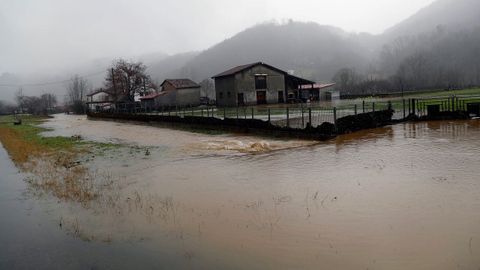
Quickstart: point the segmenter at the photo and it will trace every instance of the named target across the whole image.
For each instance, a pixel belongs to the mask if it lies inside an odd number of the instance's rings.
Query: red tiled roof
[[[189,79],[167,79],[160,85],[162,86],[167,82],[171,84],[174,88],[178,89],[195,88],[200,88],[201,86]]]

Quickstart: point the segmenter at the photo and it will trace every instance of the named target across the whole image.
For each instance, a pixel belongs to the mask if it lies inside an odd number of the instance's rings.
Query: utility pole
[[[118,112],[117,103],[118,98],[117,98],[118,96],[116,86],[114,73],[114,69],[112,68],[111,67],[111,72],[113,88],[114,92],[113,96],[114,100],[115,107],[115,111]]]

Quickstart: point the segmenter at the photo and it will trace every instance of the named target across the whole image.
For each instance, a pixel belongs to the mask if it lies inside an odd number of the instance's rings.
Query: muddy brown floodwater
[[[128,123],[88,120],[83,117],[59,115],[44,125],[55,129],[44,135],[79,135],[88,140],[125,143],[124,147],[112,149],[101,155],[91,156],[85,164],[101,178],[113,179],[119,185],[111,189],[87,208],[30,191],[9,160],[4,150],[0,149],[1,170],[0,193],[0,268],[91,269],[315,269],[480,269],[480,120],[448,122],[408,123],[341,136],[334,140],[315,144],[307,141],[285,141],[238,135],[210,135]]]

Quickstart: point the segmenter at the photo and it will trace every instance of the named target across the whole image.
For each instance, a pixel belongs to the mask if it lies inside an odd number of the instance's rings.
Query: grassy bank
[[[13,125],[13,116],[9,115],[10,116],[0,116],[0,140],[12,159],[16,164],[21,166],[31,158],[35,158],[44,155],[49,155],[61,151],[65,151],[73,154],[81,149],[74,147],[84,144],[77,139],[65,137],[42,137],[40,133],[48,130],[37,125],[43,122],[49,117],[26,115],[21,116],[22,121],[22,125]]]
[[[419,98],[440,97],[458,96],[465,95],[480,95],[480,88],[474,88],[470,89],[448,90],[441,90],[425,91],[413,93],[409,92],[405,93],[405,98]]]
[[[86,203],[94,199],[99,195],[101,190],[95,184],[95,177],[92,176],[87,168],[82,165],[79,159],[82,155],[91,152],[91,149],[104,150],[107,148],[117,146],[112,144],[104,144],[88,142],[84,141],[79,138],[58,136],[54,137],[43,137],[41,133],[49,130],[38,126],[49,117],[25,115],[20,116],[22,123],[21,125],[13,125],[14,118],[11,116],[0,116],[0,141],[9,154],[14,163],[24,172],[30,175],[27,182],[37,191],[43,191],[52,194],[61,199],[77,201],[82,203]]]

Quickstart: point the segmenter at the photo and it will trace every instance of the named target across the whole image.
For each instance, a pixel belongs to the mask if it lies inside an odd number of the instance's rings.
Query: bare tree
[[[50,93],[47,93],[40,96],[40,105],[43,114],[48,114],[54,112],[54,107],[55,107],[57,103],[57,99],[55,95]]]
[[[407,73],[405,65],[400,65],[396,73],[392,78],[392,81],[395,88],[401,91],[402,95],[403,98],[404,94],[404,93],[407,87],[407,80],[406,76]]]
[[[346,93],[351,93],[355,92],[355,86],[359,83],[360,79],[359,76],[354,69],[348,68],[342,68],[337,72],[333,78],[333,80],[336,84],[337,89]]]
[[[109,89],[112,94],[115,101],[124,101],[135,102],[135,94],[145,93],[149,89],[157,89],[156,85],[152,82],[151,78],[146,73],[146,66],[141,62],[131,62],[121,59],[114,64],[107,74],[105,85],[107,89]]]
[[[12,114],[16,110],[16,106],[8,102],[0,100],[0,115],[8,114]]]
[[[23,93],[23,88],[19,88],[15,94],[15,99],[18,107],[21,113],[22,112],[23,112],[25,106],[24,101],[25,103],[25,97]]]
[[[85,104],[84,104],[86,96],[89,86],[89,84],[87,80],[75,74],[68,85],[67,90],[67,104],[70,109],[75,113],[80,114],[84,113],[85,109]]]
[[[214,100],[216,95],[215,92],[215,87],[214,83],[212,79],[206,79],[201,82],[200,81],[201,91],[200,89],[202,98],[203,97],[207,97],[210,100]]]

